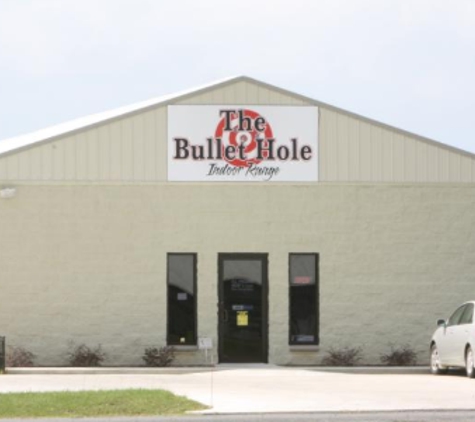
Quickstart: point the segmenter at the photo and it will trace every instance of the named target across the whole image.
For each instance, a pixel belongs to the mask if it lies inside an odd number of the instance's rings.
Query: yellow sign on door
[[[237,326],[248,326],[248,311],[237,311]]]

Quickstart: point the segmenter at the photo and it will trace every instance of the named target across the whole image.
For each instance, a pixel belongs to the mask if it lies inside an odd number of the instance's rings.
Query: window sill
[[[318,345],[289,345],[289,350],[293,352],[311,352],[320,350]]]
[[[170,347],[172,347],[178,352],[193,352],[198,350],[198,346],[196,345],[170,345]]]

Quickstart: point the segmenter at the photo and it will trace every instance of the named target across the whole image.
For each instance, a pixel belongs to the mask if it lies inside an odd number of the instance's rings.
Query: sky
[[[238,0],[0,0],[0,139],[10,138],[73,119],[201,85],[231,76],[246,75],[405,130],[475,153],[475,0]]]

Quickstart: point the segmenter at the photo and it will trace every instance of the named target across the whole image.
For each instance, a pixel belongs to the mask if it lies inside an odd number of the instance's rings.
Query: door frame
[[[224,286],[222,282],[223,276],[223,264],[225,260],[245,261],[248,260],[260,260],[262,263],[262,321],[262,354],[260,363],[268,363],[268,338],[269,334],[268,311],[268,253],[218,253],[218,339],[218,362],[222,362],[223,349],[224,339],[223,334],[224,326],[222,304],[224,300]]]

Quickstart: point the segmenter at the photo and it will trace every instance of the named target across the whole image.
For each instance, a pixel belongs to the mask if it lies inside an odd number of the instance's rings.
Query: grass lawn
[[[134,389],[134,390],[91,391],[77,392],[20,393],[0,394],[0,418],[27,417],[79,417],[157,415],[171,415],[182,414],[187,411],[205,409],[206,406],[183,397],[175,395],[167,391],[157,390]]]

